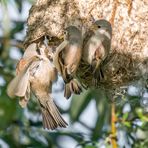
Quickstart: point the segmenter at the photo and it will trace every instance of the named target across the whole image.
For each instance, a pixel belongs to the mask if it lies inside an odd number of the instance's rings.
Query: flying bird
[[[64,41],[57,47],[56,52],[54,58],[54,64],[58,71],[61,75],[62,76],[65,83],[65,87],[64,96],[68,99],[71,95],[72,93],[79,94],[82,90],[80,83],[77,81],[76,76],[77,69],[78,69],[81,58],[82,52],[82,46],[83,42],[82,35],[81,31],[75,26],[70,26],[66,28],[65,31]]]
[[[52,130],[59,127],[66,127],[67,123],[65,121],[62,117],[51,96],[52,87],[52,83],[57,79],[57,73],[56,69],[51,61],[49,60],[48,56],[48,50],[44,44],[38,43],[32,43],[26,50],[23,57],[20,61],[17,66],[17,73],[16,77],[12,80],[8,86],[7,91],[8,95],[11,97],[17,96],[22,98],[20,100],[20,106],[25,107],[29,99],[30,95],[30,91],[33,92],[33,93],[38,100],[41,110],[43,121],[43,127]]]

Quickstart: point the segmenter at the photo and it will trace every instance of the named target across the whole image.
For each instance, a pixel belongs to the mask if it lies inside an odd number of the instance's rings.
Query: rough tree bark
[[[107,59],[103,67],[104,71],[105,79],[99,85],[108,89],[112,88],[116,88],[120,86],[127,85],[144,77],[144,82],[148,77],[148,8],[148,0],[37,0],[30,10],[29,17],[27,22],[28,28],[26,39],[24,43],[26,47],[31,43],[37,41],[44,36],[49,36],[51,42],[55,42],[55,47],[61,42],[60,38],[64,31],[64,29],[67,25],[75,23],[85,32],[89,27],[94,19],[96,20],[102,18],[109,20],[112,24],[113,29],[112,48],[110,54]]]

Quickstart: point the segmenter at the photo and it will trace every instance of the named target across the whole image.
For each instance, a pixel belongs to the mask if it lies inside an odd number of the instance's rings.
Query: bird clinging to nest
[[[71,96],[71,93],[80,94],[81,90],[81,87],[79,83],[75,78],[77,70],[78,69],[81,58],[82,52],[82,34],[80,30],[75,26],[70,26],[65,29],[65,37],[63,42],[57,47],[56,52],[54,58],[54,62],[55,66],[63,78],[63,79],[65,83],[65,90],[64,95],[67,99],[68,98]]]
[[[83,52],[81,63],[80,65],[78,74],[80,79],[82,79],[82,83],[83,83],[87,86],[98,86],[98,82],[103,78],[103,72],[101,67],[104,61],[107,57],[109,53],[111,47],[112,29],[111,24],[106,20],[103,19],[95,21],[90,28],[90,30],[85,34],[83,44]],[[83,72],[85,74],[82,74]],[[81,71],[82,69],[82,73]],[[79,74],[80,72],[81,74]]]

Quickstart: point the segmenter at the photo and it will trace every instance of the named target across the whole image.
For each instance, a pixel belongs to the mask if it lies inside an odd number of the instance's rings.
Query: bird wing
[[[62,73],[63,65],[63,63],[62,58],[63,60],[62,55],[62,50],[68,45],[68,41],[64,40],[66,41],[64,41],[57,47],[53,60],[53,62],[55,66],[60,73]]]
[[[20,106],[23,108],[25,108],[26,107],[28,102],[30,98],[30,83],[28,83],[26,92],[24,96],[22,97],[20,97],[19,102]]]
[[[83,46],[84,46],[86,45],[89,40],[93,35],[94,34],[93,31],[90,30],[88,31],[84,34]],[[84,48],[85,47],[83,47],[83,48]]]
[[[33,57],[38,55],[37,50],[37,44],[35,43],[33,43],[29,45],[25,50],[24,54],[23,55],[23,59],[29,59]]]
[[[18,74],[9,84],[7,88],[7,92],[8,96],[12,97],[12,98],[16,96],[23,97],[25,95],[29,81],[29,67],[31,63],[35,61],[35,59],[39,59],[36,57],[32,57],[24,67]]]
[[[8,96],[12,97],[16,96],[20,96],[20,97],[25,95],[25,94],[27,87],[29,79],[29,72],[26,70],[29,68],[26,68],[18,74],[9,84],[7,90],[7,92]]]

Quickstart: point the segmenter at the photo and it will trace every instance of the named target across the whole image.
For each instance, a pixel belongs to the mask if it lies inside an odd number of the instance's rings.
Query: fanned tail
[[[46,129],[53,130],[59,127],[63,127],[64,128],[68,125],[64,119],[62,117],[58,109],[52,99],[52,98],[47,99],[49,100],[45,100],[47,101],[43,103],[45,104],[41,104],[41,103],[40,101],[42,115],[43,121],[43,128]]]
[[[66,99],[70,99],[69,98],[73,92],[75,94],[80,94],[82,91],[82,87],[81,86],[76,79],[72,79],[69,83],[65,84],[64,97],[66,97]]]

